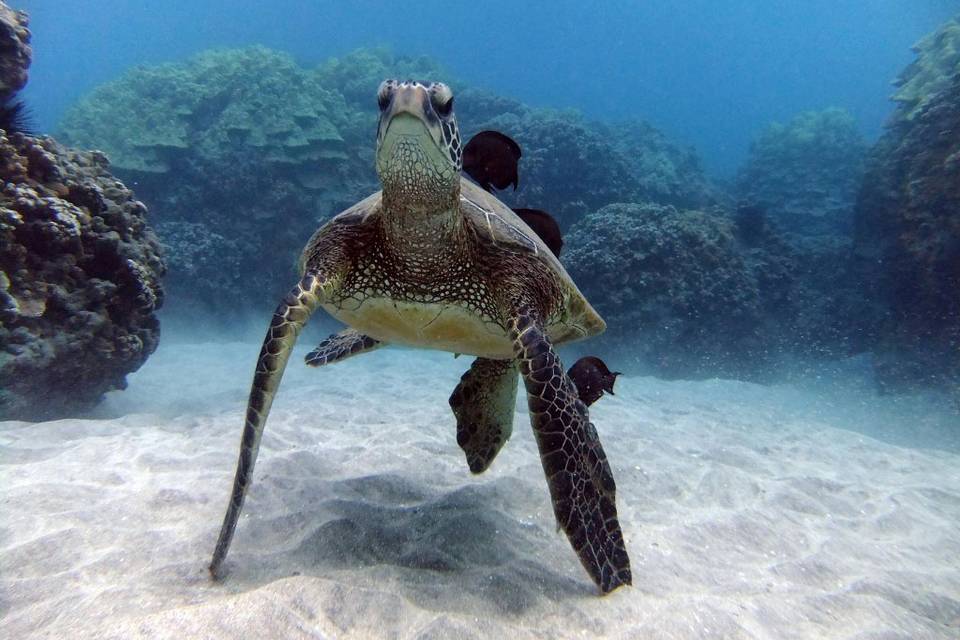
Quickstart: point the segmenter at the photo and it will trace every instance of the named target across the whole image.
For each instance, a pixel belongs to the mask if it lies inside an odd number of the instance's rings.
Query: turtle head
[[[384,197],[401,204],[408,209],[435,209],[439,203],[446,203],[459,196],[460,172],[462,165],[462,150],[458,128],[453,109],[453,95],[448,86],[442,83],[401,82],[386,79],[379,87],[378,96],[380,115],[377,136],[376,166],[383,187]]]

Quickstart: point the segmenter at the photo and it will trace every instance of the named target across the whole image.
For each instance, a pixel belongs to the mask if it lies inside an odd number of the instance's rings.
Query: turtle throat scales
[[[463,264],[467,245],[463,218],[459,210],[462,158],[458,128],[452,109],[453,96],[446,84],[387,81],[382,84],[378,93],[381,115],[378,127],[376,165],[383,189],[380,222],[380,240],[385,262],[401,273],[408,284],[421,284],[425,292],[435,290],[439,282],[450,277],[450,264]]]

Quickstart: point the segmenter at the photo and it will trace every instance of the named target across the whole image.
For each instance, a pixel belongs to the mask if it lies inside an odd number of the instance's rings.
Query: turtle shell
[[[460,211],[481,246],[489,245],[501,251],[507,260],[512,253],[520,260],[536,260],[554,276],[562,297],[547,320],[547,333],[555,344],[570,342],[601,333],[607,325],[588,302],[554,254],[529,226],[514,212],[497,198],[466,179],[461,179]],[[333,218],[317,231],[308,243],[300,259],[301,274],[316,251],[321,238],[339,228],[368,225],[380,215],[382,198],[380,192],[376,192]],[[497,357],[509,355],[511,347],[507,341],[497,349]],[[386,336],[373,335],[378,339],[387,340]],[[328,309],[337,318],[336,310]],[[494,357],[493,353],[485,353],[487,357]],[[349,320],[340,319],[350,324]]]
[[[542,240],[515,212],[493,195],[466,179],[461,179],[460,212],[479,238],[503,250],[532,257],[547,267],[555,276],[564,296],[560,310],[548,323],[548,332],[554,343],[568,342],[598,334],[605,330],[606,324],[586,299],[555,255]]]

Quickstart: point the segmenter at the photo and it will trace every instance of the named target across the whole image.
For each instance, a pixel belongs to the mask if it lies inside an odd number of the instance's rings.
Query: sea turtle
[[[308,242],[299,263],[302,278],[277,307],[260,351],[249,397],[233,489],[209,571],[216,578],[227,553],[250,481],[267,415],[298,334],[310,315],[320,306],[350,328],[324,341],[307,356],[308,364],[325,364],[390,343],[442,350],[476,357],[449,400],[458,422],[457,438],[474,473],[486,469],[511,433],[518,373],[526,388],[531,420],[559,528],[563,528],[586,570],[604,594],[632,581],[629,562],[616,512],[614,480],[596,430],[552,346],[599,334],[606,326],[544,242],[506,205],[461,175],[462,153],[451,91],[445,84],[387,80],[378,88],[379,119],[375,165],[383,188],[322,225]]]

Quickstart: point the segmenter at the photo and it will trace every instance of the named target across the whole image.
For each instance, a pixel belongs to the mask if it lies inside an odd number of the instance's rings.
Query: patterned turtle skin
[[[473,473],[486,470],[511,433],[518,377],[524,381],[533,428],[559,528],[565,532],[591,578],[604,594],[631,582],[630,565],[616,511],[614,478],[588,411],[553,347],[601,333],[606,326],[541,239],[506,205],[462,176],[462,149],[450,90],[445,84],[387,80],[380,85],[376,161],[382,189],[322,225],[308,242],[299,262],[301,278],[276,309],[259,356],[250,393],[232,493],[210,567],[211,575],[219,577],[247,492],[268,413],[299,331],[313,312],[321,307],[350,328],[321,342],[306,358],[308,365],[321,366],[392,343],[477,356],[451,396],[450,403],[458,423],[457,440]]]

